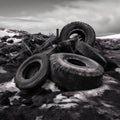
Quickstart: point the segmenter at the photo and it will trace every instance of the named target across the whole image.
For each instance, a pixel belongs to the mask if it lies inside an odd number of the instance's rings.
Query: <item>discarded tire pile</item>
[[[18,64],[14,66],[18,66],[17,65],[19,66],[25,59],[34,54],[35,50],[37,51],[37,47],[41,45],[45,40],[49,38],[49,36],[44,35],[40,33],[38,34],[30,34],[26,32],[22,31],[17,31],[20,33],[16,35],[15,35],[11,37],[12,36],[5,36],[1,38],[0,47],[0,65],[5,65],[9,63],[10,64],[14,65],[14,63],[16,63]]]
[[[0,74],[0,82],[5,82],[0,84],[0,120],[17,120],[15,119],[24,120],[79,120],[118,120],[120,117],[120,80],[120,55],[119,57],[120,49],[120,42],[118,39],[116,40],[108,36],[107,39],[96,37],[93,28],[85,23],[78,22],[74,22],[65,26],[62,30],[59,37],[58,33],[55,37],[54,35],[47,36],[40,33],[38,34],[30,34],[25,32],[21,32],[18,36],[18,34],[11,37],[6,36],[1,38],[0,47],[1,45],[0,54],[0,60],[4,62],[1,63]],[[6,73],[5,68],[7,68],[10,67],[9,69],[13,71],[14,75],[9,80],[13,80],[8,82],[5,81],[5,77],[9,74],[8,69]],[[13,68],[16,67],[17,69],[14,73]],[[11,79],[14,77],[15,75],[15,79]]]
[[[94,48],[95,38],[95,33],[92,27],[85,23],[81,22],[73,22],[63,27],[63,28],[60,34],[60,36],[56,36],[52,35],[48,37],[44,36],[47,38],[42,37],[40,41],[39,37],[37,41],[36,39],[31,42],[27,41],[29,40],[24,40],[21,42],[26,50],[29,58],[24,61],[20,66],[17,71],[15,78],[15,82],[17,87],[22,90],[31,90],[39,88],[45,83],[47,79],[49,79],[56,83],[57,86],[63,90],[67,91],[80,90],[92,89],[98,87],[102,84],[102,77],[104,73],[104,68],[106,67],[107,63],[105,59],[98,50]]]

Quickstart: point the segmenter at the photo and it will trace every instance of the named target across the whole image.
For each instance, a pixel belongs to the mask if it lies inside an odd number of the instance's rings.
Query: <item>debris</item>
[[[14,119],[18,119],[40,120],[44,119],[45,120],[49,119],[49,116],[53,120],[60,119],[65,118],[63,119],[68,119],[68,118],[77,120],[80,119],[102,119],[107,120],[119,119],[120,115],[120,92],[119,71],[120,61],[119,57],[120,43],[118,37],[114,40],[111,35],[112,39],[104,38],[97,38],[96,42],[100,44],[95,44],[96,45],[91,47],[93,48],[94,46],[99,54],[102,50],[102,53],[107,61],[107,65],[105,70],[102,74],[101,79],[102,83],[98,86],[94,88],[92,87],[89,89],[80,90],[76,91],[72,89],[75,86],[79,86],[82,84],[76,84],[76,75],[74,77],[67,74],[63,76],[63,72],[59,72],[59,76],[61,81],[63,80],[62,77],[64,78],[64,85],[69,85],[65,82],[68,80],[68,82],[73,81],[74,84],[71,85],[70,91],[66,91],[60,83],[61,82],[54,83],[52,75],[55,72],[50,70],[51,65],[49,62],[51,54],[60,54],[60,52],[68,52],[65,54],[76,54],[77,52],[75,48],[75,44],[77,40],[85,42],[85,38],[87,40],[87,44],[94,45],[94,39],[95,35],[93,29],[90,36],[85,34],[77,31],[75,28],[73,32],[78,34],[74,36],[67,34],[67,37],[74,37],[72,38],[65,39],[65,33],[62,33],[62,41],[57,32],[57,36],[53,35],[46,36],[41,33],[35,34],[31,34],[24,31],[11,30],[3,29],[3,32],[0,32],[1,39],[0,44],[0,75],[5,76],[12,71],[15,76],[16,72],[14,68],[18,69],[26,59],[33,58],[31,62],[35,63],[26,67],[22,74],[23,78],[30,78],[25,80],[25,84],[21,84],[22,87],[29,82],[30,85],[32,85],[32,89],[19,90],[13,80],[8,82],[3,81],[6,79],[1,80],[4,82],[0,84],[0,119],[9,119],[7,118]],[[48,59],[48,68],[43,65],[40,60],[40,64],[37,64],[37,60],[32,57],[35,55],[37,54],[42,55],[47,55]],[[40,85],[36,82],[38,73],[42,73],[45,71],[40,69],[42,67],[48,70],[42,82],[45,81],[45,83]],[[78,66],[82,66],[84,69],[84,65],[75,61],[68,66],[71,68],[73,67],[78,69]],[[55,66],[55,61],[53,65],[56,71],[62,71],[63,69],[60,65],[58,69]],[[59,61],[64,65],[67,60],[72,58],[70,57],[63,62]],[[80,23],[79,25],[79,30],[84,29],[80,27]],[[85,72],[90,69],[86,69],[83,75],[85,75]],[[79,74],[75,70],[74,74]],[[59,77],[55,73],[55,78]],[[44,76],[39,74],[42,79]],[[73,73],[71,69],[69,74]],[[91,69],[92,70],[94,69],[94,65]],[[68,27],[69,27],[73,24],[71,23]],[[67,27],[68,33],[73,29],[69,31]],[[115,76],[111,74],[116,73]],[[75,22],[74,25],[79,23]],[[110,61],[111,60],[115,60],[115,64],[114,61]],[[102,67],[98,67],[99,70]],[[86,84],[88,87],[88,81]],[[85,24],[82,23],[83,27]],[[68,70],[66,68],[66,73]],[[31,80],[33,80],[31,84]],[[88,38],[85,37],[88,36]]]
[[[0,73],[5,74],[8,72],[2,68],[4,67],[0,67]]]

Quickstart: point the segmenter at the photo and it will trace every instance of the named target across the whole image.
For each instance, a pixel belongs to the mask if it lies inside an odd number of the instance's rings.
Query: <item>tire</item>
[[[17,87],[22,90],[27,90],[34,89],[38,87],[41,87],[46,80],[48,76],[49,65],[49,61],[47,56],[46,55],[36,54],[30,57],[22,63],[20,67],[19,67],[15,77],[15,82]]]
[[[86,43],[81,41],[77,41],[75,47],[76,50],[78,54],[82,54],[82,55],[92,59],[99,63],[99,64],[105,68],[107,64],[107,62],[103,56],[96,50],[98,49],[93,48],[89,45]]]
[[[57,53],[59,54],[55,54],[51,55],[50,59],[51,63],[51,78],[59,87],[69,91],[74,90],[82,90],[95,88],[101,85],[102,84],[102,80],[101,79],[104,72],[104,70],[102,66],[101,66],[96,62],[90,59],[83,56],[78,55],[70,53]]]
[[[64,41],[70,38],[71,35],[76,33],[77,34],[81,36],[83,41],[87,43],[92,46],[93,45],[94,45],[96,34],[95,36],[95,32],[93,28],[89,25],[85,23],[81,22],[73,22],[69,24],[68,24],[62,28],[64,29],[61,30],[60,36],[60,40],[63,41]]]

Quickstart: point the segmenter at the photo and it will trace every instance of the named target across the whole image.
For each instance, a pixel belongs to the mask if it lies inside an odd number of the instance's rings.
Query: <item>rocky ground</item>
[[[103,84],[98,88],[90,90],[82,91],[68,92],[64,92],[57,88],[54,83],[49,80],[47,81],[45,85],[38,89],[33,91],[21,91],[17,88],[16,87],[14,83],[14,77],[19,64],[16,66],[13,61],[11,65],[6,63],[4,65],[1,61],[0,72],[0,120],[55,120],[120,120],[120,65],[120,35],[113,35],[115,36],[102,37],[96,38],[96,42],[95,47],[101,51],[107,60],[108,62],[103,78]],[[9,31],[2,29],[1,37],[3,41],[3,39],[5,35],[10,36],[9,38],[14,38],[14,42],[18,41],[18,39],[22,39],[28,33],[24,32],[13,31]],[[37,35],[37,38],[39,35],[37,33],[35,36]]]

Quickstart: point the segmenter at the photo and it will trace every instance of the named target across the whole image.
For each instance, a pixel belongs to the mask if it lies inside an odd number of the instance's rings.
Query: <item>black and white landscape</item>
[[[73,0],[41,0],[23,0],[5,0],[0,2],[0,120],[61,120],[120,120],[120,28],[119,23],[120,17],[119,13],[120,5],[120,0]],[[85,22],[91,25],[94,29],[96,33],[95,45],[93,46],[103,55],[107,61],[107,66],[104,73],[102,80],[102,85],[98,87],[93,89],[87,90],[74,91],[66,92],[58,87],[55,83],[48,79],[44,85],[38,89],[31,91],[22,91],[18,88],[17,88],[15,83],[14,78],[19,67],[25,59],[32,55],[27,54],[23,54],[26,49],[24,46],[21,46],[22,41],[26,38],[30,40],[40,39],[41,37],[45,38],[49,38],[51,34],[55,34],[57,27],[61,30],[63,26],[74,21],[80,21]]]

